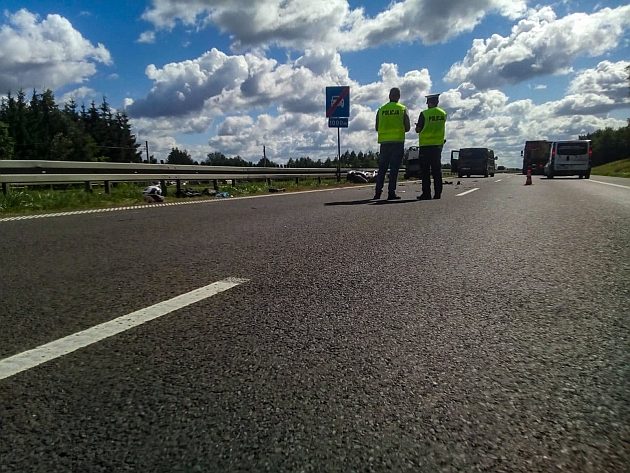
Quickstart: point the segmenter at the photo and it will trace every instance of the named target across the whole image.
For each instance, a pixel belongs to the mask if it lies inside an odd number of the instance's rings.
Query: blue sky
[[[519,165],[521,148],[526,139],[572,138],[600,128],[624,126],[630,113],[626,66],[630,65],[630,6],[624,1],[572,1],[532,2],[521,0],[405,0],[390,2],[346,0],[191,0],[27,1],[4,0],[0,20],[0,92],[52,88],[59,104],[73,96],[78,103],[107,99],[113,108],[127,111],[139,141],[149,141],[150,152],[162,160],[174,146],[187,150],[200,161],[212,150],[258,162],[265,144],[268,157],[279,163],[302,155],[323,159],[337,155],[336,130],[328,128],[324,114],[325,86],[347,85],[351,87],[350,127],[341,131],[342,150],[377,150],[373,113],[387,98],[389,88],[399,86],[413,122],[425,106],[424,94],[440,92],[442,106],[449,114],[444,162],[450,149],[469,146],[487,146],[495,149],[500,164]],[[417,143],[416,133],[407,134],[407,146]]]

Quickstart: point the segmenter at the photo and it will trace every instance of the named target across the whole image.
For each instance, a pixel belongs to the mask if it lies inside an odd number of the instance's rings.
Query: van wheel
[[[463,174],[462,173],[458,173],[458,177],[461,178],[463,177]]]
[[[585,176],[586,179],[590,179],[590,172],[588,172]]]
[[[492,177],[494,177],[494,173],[493,173],[489,175]]]
[[[469,174],[467,174],[467,178],[470,178],[471,175]]]
[[[585,176],[583,174],[579,174],[578,178],[579,176],[579,179],[581,179]]]

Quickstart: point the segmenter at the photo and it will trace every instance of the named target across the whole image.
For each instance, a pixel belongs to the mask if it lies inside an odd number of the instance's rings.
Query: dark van
[[[495,172],[495,158],[493,150],[486,148],[460,148],[457,166],[458,177],[477,175],[482,175],[483,177],[494,176]]]

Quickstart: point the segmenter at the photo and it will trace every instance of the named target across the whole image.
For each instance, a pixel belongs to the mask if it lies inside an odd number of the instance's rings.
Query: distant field
[[[615,177],[621,177],[630,178],[630,158],[616,161],[592,168],[592,174]]]

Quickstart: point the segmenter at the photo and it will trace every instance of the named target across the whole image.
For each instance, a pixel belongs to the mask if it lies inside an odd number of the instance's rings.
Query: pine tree
[[[177,164],[190,165],[195,164],[189,153],[185,150],[180,150],[176,147],[172,148],[167,158],[167,164]]]

